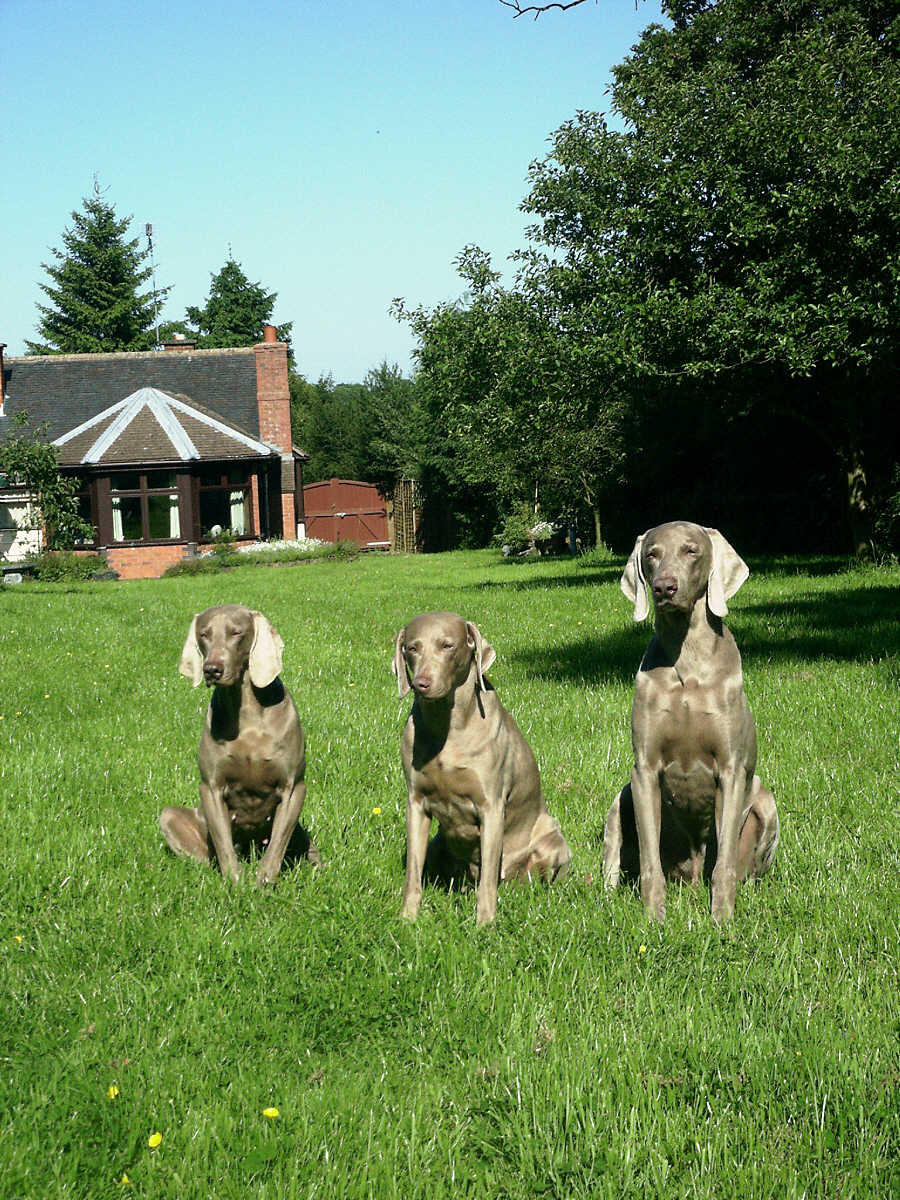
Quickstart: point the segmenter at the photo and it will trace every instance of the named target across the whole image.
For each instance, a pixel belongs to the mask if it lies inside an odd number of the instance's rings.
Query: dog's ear
[[[474,651],[477,684],[481,691],[485,690],[484,676],[496,659],[496,654],[493,647],[484,640],[477,626],[471,622],[466,622],[467,642]]]
[[[620,580],[620,588],[623,593],[633,604],[633,618],[635,622],[643,621],[649,615],[649,603],[647,595],[647,587],[642,565],[642,550],[647,531],[637,538]]]
[[[197,614],[192,619],[190,627],[181,655],[179,666],[179,673],[192,680],[192,686],[197,687],[203,680],[203,659],[197,639]]]
[[[410,686],[403,649],[404,644],[405,626],[396,635],[394,646],[394,654],[392,666],[392,670],[397,679],[398,693],[400,698],[405,697],[410,690]]]
[[[712,562],[707,585],[707,604],[711,612],[718,617],[724,617],[728,611],[726,601],[736,593],[749,576],[749,568],[725,538],[716,529],[706,528],[712,547]]]
[[[282,667],[284,642],[280,636],[265,616],[258,612],[253,612],[254,637],[249,654],[248,664],[251,683],[258,688],[266,688],[280,674]]]

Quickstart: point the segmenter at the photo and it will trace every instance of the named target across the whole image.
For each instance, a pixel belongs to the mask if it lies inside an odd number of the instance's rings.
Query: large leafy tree
[[[759,420],[802,422],[811,438],[824,440],[842,470],[854,549],[864,554],[870,543],[872,497],[896,447],[892,411],[899,365],[895,333],[900,315],[900,172],[900,24],[895,3],[879,0],[669,0],[672,27],[651,26],[615,74],[612,103],[625,122],[625,132],[613,131],[597,113],[580,113],[556,133],[551,154],[534,166],[525,209],[537,218],[525,268],[560,327],[581,331],[621,371],[621,376],[719,410],[722,418],[755,410]]]
[[[456,502],[455,519],[464,526],[480,507],[486,517],[485,498],[492,497],[494,513],[527,501],[551,519],[590,513],[597,542],[603,538],[603,513],[621,477],[627,404],[622,390],[600,360],[595,361],[571,326],[562,327],[525,270],[512,290],[503,287],[486,254],[468,246],[455,263],[466,289],[462,300],[409,311],[399,300],[394,308],[398,316],[408,321],[419,342],[417,381],[429,416],[430,469]],[[430,479],[422,479],[428,496]]]
[[[169,289],[145,288],[153,272],[147,264],[149,249],[140,250],[138,239],[126,237],[131,217],[119,219],[96,182],[92,194],[84,198],[82,212],[72,211],[72,224],[62,235],[63,249],[52,249],[56,262],[42,264],[52,282],[39,285],[51,303],[38,306],[41,316],[38,328],[39,341],[27,342],[28,352],[35,354],[108,352],[152,349],[158,307]]]
[[[186,321],[198,332],[197,345],[202,348],[245,346],[263,341],[265,324],[270,324],[278,293],[269,293],[259,282],[251,283],[239,263],[229,256],[223,267],[211,277],[210,291],[204,307],[190,306],[186,309]],[[290,345],[291,322],[277,326],[278,338]]]

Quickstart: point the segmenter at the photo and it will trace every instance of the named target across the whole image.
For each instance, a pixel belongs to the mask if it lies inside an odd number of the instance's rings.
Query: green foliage
[[[169,289],[141,290],[151,277],[151,266],[144,265],[149,256],[149,249],[140,250],[138,239],[126,239],[131,217],[118,220],[95,180],[93,195],[83,199],[83,212],[72,211],[72,226],[62,233],[63,250],[52,249],[56,263],[42,264],[53,283],[39,285],[51,303],[37,306],[42,316],[37,329],[42,341],[26,342],[30,354],[130,351],[152,349],[154,342],[153,330],[159,307]]]
[[[895,331],[900,321],[900,209],[896,202],[900,153],[900,30],[894,5],[850,0],[675,0],[667,6],[674,26],[650,25],[629,57],[615,69],[610,106],[625,126],[620,131],[597,112],[580,112],[553,135],[550,154],[533,164],[523,210],[534,218],[512,287],[503,288],[485,253],[469,246],[457,261],[467,292],[458,304],[398,311],[418,337],[420,381],[431,420],[456,457],[456,476],[494,491],[502,507],[539,492],[543,511],[594,511],[599,541],[601,518],[632,528],[661,519],[660,497],[684,510],[699,506],[708,522],[728,504],[747,519],[760,512],[760,532],[783,527],[783,510],[817,507],[800,531],[811,538],[842,516],[831,497],[841,483],[854,549],[866,553],[871,541],[871,498],[883,488],[898,451],[894,403],[900,371]]]
[[[251,283],[238,262],[230,257],[218,273],[212,276],[209,295],[204,307],[189,306],[186,310],[186,321],[197,333],[196,337],[198,348],[234,347],[255,344],[264,341],[264,326],[270,323],[278,293],[268,293],[259,282]],[[278,339],[290,345],[292,322],[277,326]]]
[[[109,568],[106,559],[98,554],[79,554],[63,551],[45,551],[31,559],[34,577],[43,582],[56,582],[70,580],[87,580],[99,573],[104,573]]]
[[[47,426],[29,429],[27,413],[16,413],[8,433],[0,442],[0,470],[14,482],[24,486],[40,514],[47,548],[51,550],[71,547],[79,541],[94,539],[94,528],[81,517],[78,510],[77,481],[73,478],[59,474],[57,449],[46,440]]]
[[[867,543],[867,471],[883,471],[898,369],[896,345],[900,235],[896,166],[900,152],[900,72],[896,23],[889,7],[835,0],[821,5],[799,0],[720,0],[715,4],[672,4],[675,29],[651,26],[615,75],[612,107],[625,119],[625,132],[613,131],[599,113],[580,113],[555,134],[551,155],[534,165],[525,210],[537,218],[532,237],[547,250],[529,256],[525,265],[558,322],[575,329],[593,327],[592,342],[626,379],[660,381],[727,417],[732,396],[742,408],[779,409],[826,441],[848,479],[847,498],[856,549]]]
[[[292,426],[296,443],[310,455],[310,461],[304,468],[304,480],[309,483],[331,478],[357,479],[378,484],[387,494],[400,478],[419,479],[427,434],[425,415],[420,402],[417,382],[404,377],[398,365],[385,362],[368,372],[362,384],[335,384],[331,376],[322,377],[314,386],[295,373],[291,379]]]

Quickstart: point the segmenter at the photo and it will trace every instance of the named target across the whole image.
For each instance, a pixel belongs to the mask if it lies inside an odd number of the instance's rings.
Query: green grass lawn
[[[669,888],[667,924],[650,926],[633,889],[607,896],[599,885],[604,812],[629,773],[631,685],[650,626],[634,627],[617,583],[621,567],[546,560],[512,564],[482,552],[409,558],[382,557],[135,583],[28,584],[0,591],[0,974],[0,1198],[155,1197],[189,1198],[414,1197],[886,1197],[900,1193],[900,754],[900,571],[847,571],[820,559],[761,562],[730,608],[760,739],[759,773],[777,794],[782,842],[773,876],[739,892],[735,922],[723,931],[710,926],[707,891]],[[576,860],[561,887],[501,890],[496,923],[476,929],[474,895],[427,890],[417,925],[399,923],[405,802],[398,741],[410,700],[399,702],[390,664],[394,633],[414,614],[447,607],[475,621],[498,652],[491,679],[535,749],[550,810],[560,819]],[[304,816],[327,862],[318,873],[301,863],[265,892],[166,854],[155,821],[164,804],[196,803],[196,749],[208,694],[177,675],[178,656],[193,612],[229,600],[265,611],[285,639],[285,674],[307,731],[309,791]]]

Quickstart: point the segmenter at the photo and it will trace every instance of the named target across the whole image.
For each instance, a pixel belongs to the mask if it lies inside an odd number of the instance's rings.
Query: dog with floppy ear
[[[711,913],[717,923],[733,916],[737,882],[762,876],[773,864],[779,837],[779,823],[774,798],[755,773],[757,746],[755,723],[744,692],[740,654],[732,635],[722,622],[729,601],[750,574],[746,564],[718,531],[678,520],[652,529],[638,537],[621,579],[621,590],[632,604],[635,622],[649,615],[648,588],[654,605],[655,631],[637,675],[632,713],[633,769],[631,779],[613,803],[604,826],[604,876],[607,886],[616,887],[622,873],[639,874],[642,897],[649,914],[660,922],[665,916],[665,880],[682,880],[697,884],[701,876],[711,881]]]
[[[412,690],[416,697],[402,735],[402,758],[407,784],[406,824],[407,836],[406,876],[401,917],[414,921],[420,909],[424,868],[446,878],[477,878],[477,922],[482,925],[494,919],[496,911],[498,883],[501,879],[538,877],[548,882],[564,877],[572,857],[558,822],[549,813],[543,799],[535,757],[511,715],[503,708],[486,674],[496,656],[476,625],[453,613],[437,612],[416,617],[396,634],[393,665],[401,699]],[[438,820],[439,830],[429,845],[432,818]]]
[[[241,873],[235,842],[244,850],[252,844],[265,848],[257,874],[258,885],[274,882],[288,847],[317,864],[318,852],[298,823],[306,792],[304,735],[293,699],[279,676],[282,665],[283,641],[266,617],[243,606],[225,605],[204,610],[192,619],[178,669],[197,687],[204,681],[213,691],[199,748],[200,803],[197,808],[166,807],[160,817],[160,827],[167,845],[176,853],[204,862],[216,859],[224,877],[237,880]]]

